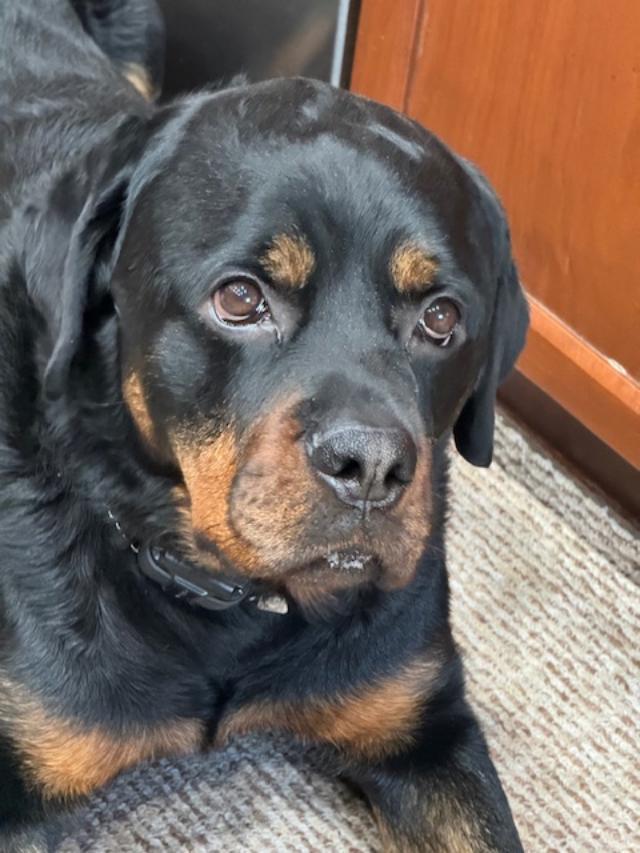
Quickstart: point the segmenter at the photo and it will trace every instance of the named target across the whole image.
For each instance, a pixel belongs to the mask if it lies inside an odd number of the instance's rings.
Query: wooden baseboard
[[[618,365],[593,348],[561,320],[535,299],[530,297],[531,323],[527,345],[518,363],[519,371],[600,439],[633,466],[640,470],[640,386]]]

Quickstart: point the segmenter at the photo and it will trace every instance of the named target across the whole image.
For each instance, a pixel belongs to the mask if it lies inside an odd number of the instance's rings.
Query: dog
[[[465,697],[462,663],[450,632],[444,539],[449,439],[470,463],[486,467],[491,462],[496,391],[524,344],[528,318],[502,206],[481,172],[416,123],[384,106],[313,80],[284,78],[251,85],[241,79],[161,105],[153,101],[161,73],[162,24],[152,0],[6,0],[0,13],[0,339],[2,380],[0,384],[0,850],[55,846],[57,816],[137,762],[219,746],[240,732],[283,731],[324,751],[328,766],[368,798],[389,851],[521,851],[518,834],[480,727]]]

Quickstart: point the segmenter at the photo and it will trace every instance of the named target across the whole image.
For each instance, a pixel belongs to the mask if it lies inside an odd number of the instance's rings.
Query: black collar
[[[140,544],[127,536],[120,523],[107,506],[108,517],[129,548],[135,555],[141,573],[160,586],[165,593],[174,598],[209,611],[218,611],[230,609],[244,602],[255,604],[257,609],[273,613],[284,614],[288,612],[287,600],[281,595],[267,592],[252,581],[239,580],[220,573],[214,574],[208,569],[179,557],[171,546],[171,536],[164,535]]]

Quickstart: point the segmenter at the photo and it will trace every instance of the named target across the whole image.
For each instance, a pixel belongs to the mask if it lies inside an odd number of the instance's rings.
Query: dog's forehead
[[[384,199],[401,198],[406,211],[423,201],[429,209],[450,208],[452,198],[468,193],[469,187],[459,163],[436,138],[405,117],[384,106],[315,81],[295,79],[238,87],[200,98],[175,119],[158,145],[165,160],[154,183],[156,204],[171,206],[180,196],[203,208],[219,209],[224,202],[226,215],[232,215],[235,201],[249,203],[248,196],[292,204],[303,195],[307,207],[316,200],[346,213],[353,212],[348,200],[359,199],[358,212],[385,219],[378,207],[384,207]]]
[[[185,263],[189,252],[195,257],[233,243],[239,264],[277,238],[302,234],[312,249],[342,257],[385,256],[389,263],[397,247],[410,242],[428,255],[445,256],[467,279],[479,278],[479,246],[488,244],[478,229],[487,226],[478,215],[479,192],[468,170],[435,136],[387,107],[312,80],[279,80],[196,96],[173,116],[146,156],[129,196],[132,209],[140,199],[147,243],[158,244],[159,264]]]

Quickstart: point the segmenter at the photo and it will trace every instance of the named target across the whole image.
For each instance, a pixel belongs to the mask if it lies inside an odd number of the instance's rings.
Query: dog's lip
[[[356,548],[350,548],[333,551],[326,556],[324,560],[330,569],[351,574],[360,574],[366,571],[367,565],[375,558],[372,553]]]
[[[283,579],[287,577],[308,578],[310,582],[319,581],[330,576],[336,578],[341,577],[355,581],[359,578],[366,579],[381,569],[381,559],[374,549],[361,547],[356,544],[344,544],[331,546],[327,544],[323,548],[314,547],[296,557],[294,556],[277,566],[275,572],[266,568],[264,572],[258,570],[254,576],[265,580]],[[198,550],[216,558],[220,563],[220,568],[227,566],[230,572],[236,571],[242,573],[242,569],[234,565],[209,537],[200,533],[195,539]]]
[[[342,580],[345,584],[350,585],[360,580],[365,581],[377,572],[379,568],[379,562],[374,553],[361,549],[352,547],[331,550],[325,554],[297,567],[295,571],[290,574],[299,582],[311,584],[322,583],[331,578],[338,583]]]

